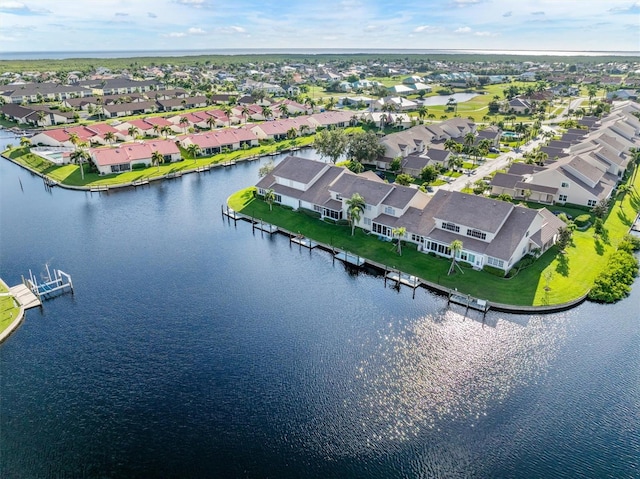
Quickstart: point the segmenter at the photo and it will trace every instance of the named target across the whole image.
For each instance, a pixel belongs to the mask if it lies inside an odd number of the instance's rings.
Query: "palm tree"
[[[325,106],[327,110],[331,110],[335,107],[336,103],[336,100],[332,97],[331,96],[325,105]]]
[[[116,138],[114,133],[110,131],[109,131],[104,134],[104,140],[108,142],[111,145],[113,141],[114,142]]]
[[[29,149],[31,145],[31,140],[25,136],[23,136],[22,138],[21,136],[20,143],[21,147],[26,148],[24,149]]]
[[[291,127],[287,132],[287,138],[289,139],[293,139],[297,137],[298,131],[295,127]]]
[[[365,200],[359,193],[353,193],[350,199],[346,200],[347,208],[347,215],[352,227],[352,231],[351,235],[354,236],[355,228],[356,224],[360,221],[361,217],[366,205]]]
[[[548,160],[549,156],[547,153],[541,150],[539,150],[535,153],[534,158],[534,160],[538,165],[543,166],[546,161]]]
[[[247,122],[247,118],[250,112],[250,111],[247,105],[243,105],[242,110],[241,108],[241,113],[244,119],[245,125]]]
[[[305,104],[309,106],[309,107],[312,111],[312,113],[314,109],[317,104],[317,103],[313,98],[307,97],[305,101]]]
[[[188,124],[189,126],[189,121],[187,117],[184,116],[180,118],[179,121],[180,126],[182,126],[184,130],[185,135],[186,133],[186,128]]]
[[[76,149],[71,153],[70,157],[74,164],[78,164],[80,168],[81,176],[82,180],[84,180],[84,170],[83,163],[90,159],[89,153],[84,150],[80,149]]]
[[[452,274],[456,265],[456,258],[460,251],[462,251],[463,247],[463,242],[460,240],[453,240],[449,246],[452,256],[452,262],[448,272],[448,275]]]
[[[304,124],[302,124],[299,129],[300,135],[304,135],[310,128],[308,125]]]
[[[231,127],[231,120],[233,112],[233,108],[229,105],[225,105],[221,108],[227,117],[228,122],[228,126]]]
[[[139,132],[139,129],[133,125],[129,127],[127,131],[128,131],[128,135],[132,137],[132,139],[135,139],[137,136]]]
[[[165,135],[165,138],[168,138],[169,135],[172,131],[171,127],[167,125],[165,126],[164,126],[160,129],[161,133]]]
[[[201,149],[198,144],[192,143],[188,145],[186,149],[189,154],[191,155],[194,160],[194,162],[197,158],[197,156],[201,153]]]
[[[212,130],[216,123],[216,121],[215,117],[211,116],[208,116],[207,120],[206,118],[206,123],[209,127],[211,131]]]
[[[473,145],[475,142],[475,137],[474,133],[470,132],[466,134],[465,135],[463,140],[464,142],[465,153],[469,154]]]
[[[402,240],[406,233],[406,229],[407,228],[403,227],[392,228],[392,235],[398,238],[397,249],[398,254],[401,256],[402,254],[401,248]]]
[[[428,114],[428,110],[426,106],[422,105],[418,108],[417,112],[418,116],[422,122],[427,115]]]
[[[157,166],[159,172],[159,165],[164,161],[164,157],[158,150],[154,150],[152,154],[151,159],[153,164]]]
[[[155,124],[152,129],[156,136],[159,136],[161,132],[161,127],[159,125]]]
[[[270,210],[271,212],[272,210],[272,205],[276,198],[275,193],[273,189],[268,189],[267,191],[266,189],[264,196],[264,200],[269,204]]]
[[[78,137],[77,133],[73,132],[71,133],[69,133],[69,141],[75,146],[73,147],[77,147],[77,146],[80,141],[79,137]]]
[[[266,105],[261,107],[262,109],[262,114],[265,119],[266,119],[270,118],[273,114],[273,113],[270,107]]]
[[[286,103],[283,103],[278,106],[278,109],[281,115],[282,116],[286,118],[289,116],[289,111],[288,107]]]

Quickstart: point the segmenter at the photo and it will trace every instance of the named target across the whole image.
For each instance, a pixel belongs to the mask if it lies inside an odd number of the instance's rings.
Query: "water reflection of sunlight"
[[[339,454],[367,454],[381,449],[387,451],[432,429],[437,432],[443,421],[465,421],[471,425],[488,411],[491,405],[501,401],[515,388],[528,383],[545,371],[566,334],[566,315],[531,317],[527,327],[498,318],[496,328],[484,328],[481,322],[474,321],[450,310],[444,310],[437,317],[427,316],[412,322],[407,321],[389,325],[387,330],[379,331],[379,344],[377,352],[358,366],[351,387],[353,394],[343,404],[344,410],[328,420],[331,424],[323,424],[337,433],[334,439],[340,441]]]

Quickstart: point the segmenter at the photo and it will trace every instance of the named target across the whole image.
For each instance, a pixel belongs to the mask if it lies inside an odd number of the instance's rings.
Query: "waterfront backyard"
[[[409,243],[402,247],[402,256],[397,254],[395,244],[381,240],[374,234],[369,234],[357,227],[352,237],[349,225],[327,223],[311,213],[295,212],[288,208],[273,204],[272,210],[266,202],[254,195],[255,189],[251,187],[237,192],[230,197],[228,203],[229,207],[243,214],[303,235],[319,242],[347,251],[450,289],[455,289],[478,298],[504,304],[528,306],[557,305],[573,301],[587,294],[598,274],[606,268],[611,254],[616,250],[618,242],[627,234],[640,206],[640,178],[636,174],[634,186],[614,204],[604,224],[606,235],[595,236],[593,227],[574,231],[572,243],[562,254],[554,246],[531,265],[521,269],[511,278],[498,277],[484,271],[478,271],[466,266],[449,276],[450,260],[419,252],[415,246]]]

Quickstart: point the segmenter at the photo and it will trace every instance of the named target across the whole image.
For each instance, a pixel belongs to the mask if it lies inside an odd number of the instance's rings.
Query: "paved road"
[[[513,150],[509,152],[503,153],[494,159],[488,159],[471,173],[462,175],[450,183],[437,188],[452,191],[460,191],[465,188],[468,182],[472,183],[479,179],[489,175],[497,170],[504,169],[508,164],[510,160],[514,160],[522,158],[524,153],[531,151],[545,141],[545,138],[540,134],[537,139],[530,141],[523,145],[517,150]],[[543,124],[542,129],[545,131],[556,131],[552,128]]]

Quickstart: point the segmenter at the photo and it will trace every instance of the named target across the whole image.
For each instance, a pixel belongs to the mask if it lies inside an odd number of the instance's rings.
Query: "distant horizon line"
[[[173,49],[169,48],[159,49],[146,49],[140,50],[124,49],[102,50],[93,49],[87,50],[24,50],[4,51],[0,50],[0,54],[27,53],[88,53],[97,52],[101,53],[124,52],[139,52],[186,51],[225,51],[236,50],[259,51],[273,50],[294,51],[325,50],[343,51],[344,50],[356,50],[365,52],[374,51],[493,51],[516,52],[536,52],[540,51],[557,52],[570,52],[603,53],[617,52],[626,53],[640,53],[640,50],[580,50],[572,49],[568,50],[560,49],[517,49],[495,48],[371,48],[349,47],[296,47],[292,48],[288,47],[265,47],[261,48],[249,47],[231,47],[227,48],[189,48]]]
[[[499,55],[576,56],[584,55],[589,56],[607,55],[612,56],[640,56],[640,50],[572,50],[550,49],[497,49],[449,48],[450,49],[436,48],[429,49],[423,48],[342,48],[326,47],[304,48],[256,48],[240,47],[238,48],[196,48],[128,50],[124,49],[104,50],[83,50],[15,51],[0,51],[0,60],[62,59],[58,55],[74,55],[77,59],[79,55],[96,54],[102,56],[116,54],[124,54],[128,57],[137,54],[157,55],[194,53],[199,54],[224,55],[251,54],[258,55],[272,53],[306,54],[357,53],[367,54],[384,53],[459,54],[495,54]],[[19,57],[24,55],[30,58]],[[35,57],[40,54],[43,57]]]

